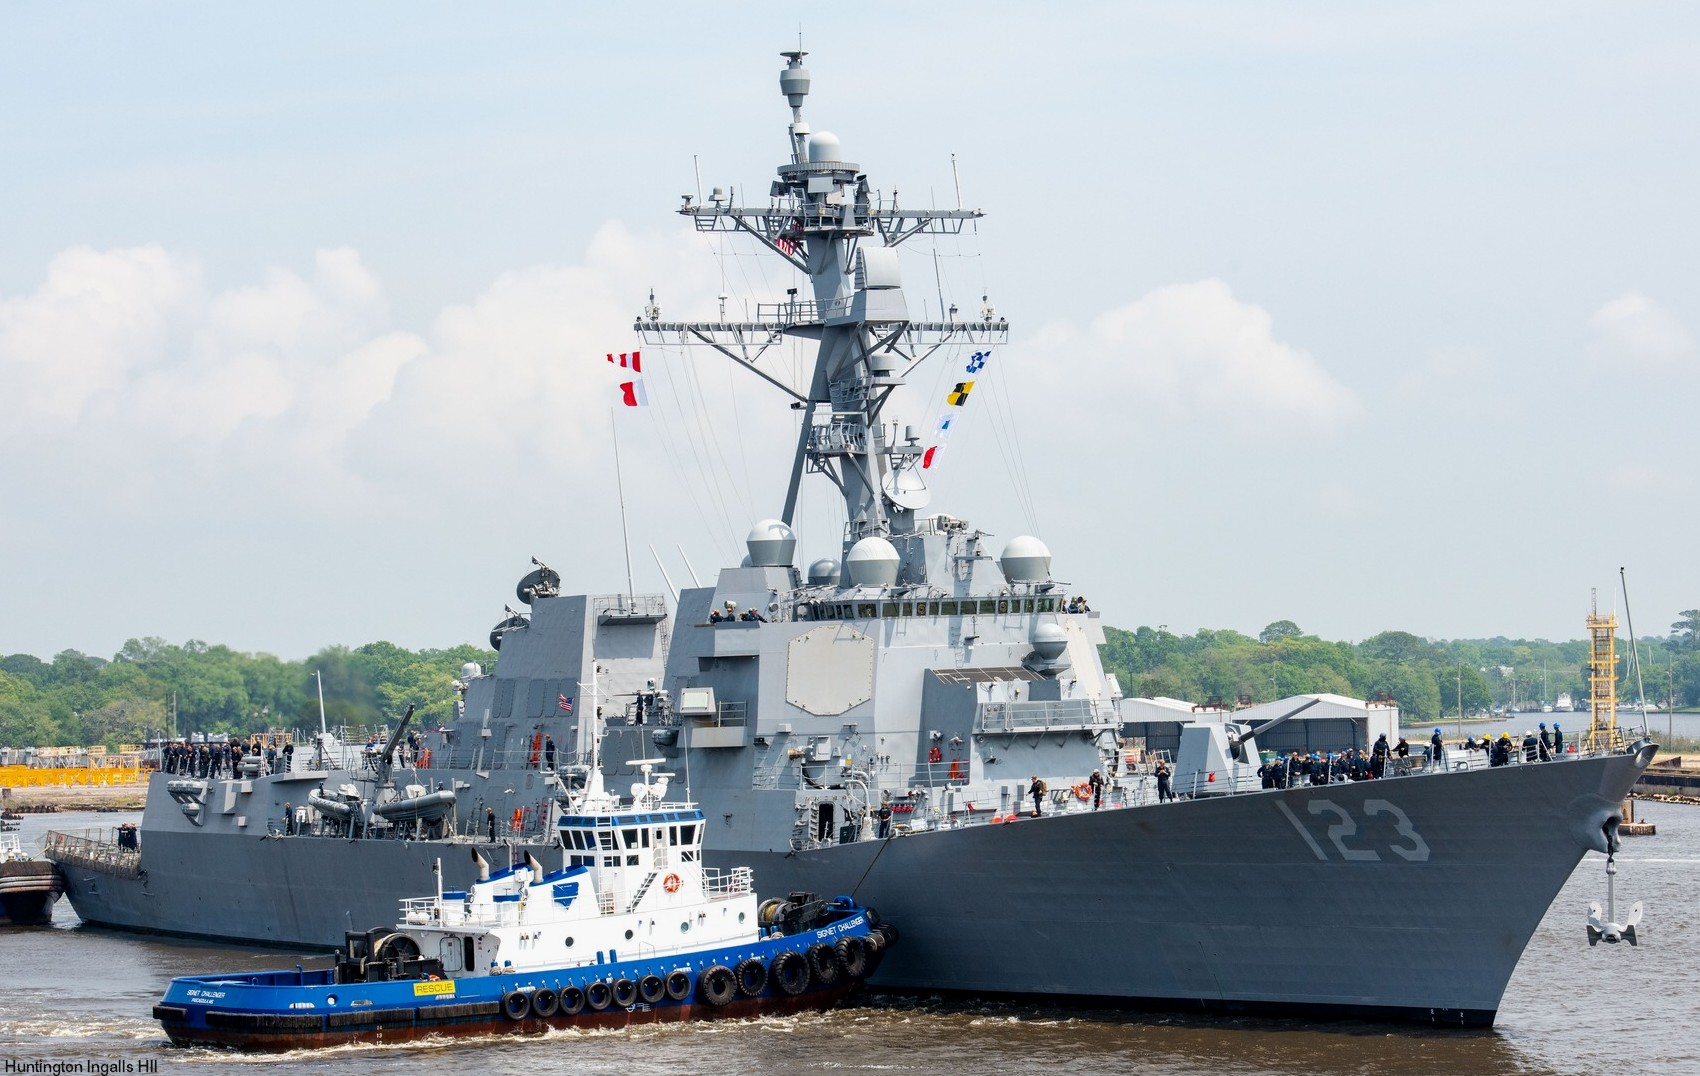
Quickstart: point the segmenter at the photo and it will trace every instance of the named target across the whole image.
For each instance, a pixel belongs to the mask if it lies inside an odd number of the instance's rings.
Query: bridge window
[[[857,603],[857,618],[862,619],[872,619],[878,616],[876,602]]]
[[[954,601],[943,601],[940,607],[940,615],[949,616],[953,616],[958,615],[958,602]]]

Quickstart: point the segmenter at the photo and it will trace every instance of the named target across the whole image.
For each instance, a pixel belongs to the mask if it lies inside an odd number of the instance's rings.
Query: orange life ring
[[[1074,786],[1073,790],[1079,800],[1084,801],[1091,799],[1091,789],[1089,783],[1083,782]]]
[[[928,755],[928,763],[935,764],[942,762],[942,750],[935,744],[930,749]]]
[[[663,880],[663,887],[668,893],[677,892],[680,888],[682,883],[680,876],[675,873],[669,873]]]

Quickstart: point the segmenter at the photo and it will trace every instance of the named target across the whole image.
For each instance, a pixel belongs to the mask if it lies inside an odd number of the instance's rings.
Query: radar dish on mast
[[[530,622],[528,618],[515,614],[500,622],[492,629],[489,638],[492,649],[500,651],[503,636],[508,632],[529,627]]]
[[[883,492],[887,500],[897,508],[912,511],[920,510],[930,504],[931,494],[918,470],[913,467],[897,467],[887,474],[882,483]]]
[[[535,597],[553,597],[559,594],[560,575],[548,566],[541,566],[524,576],[516,587],[516,596],[521,602],[530,605]]]

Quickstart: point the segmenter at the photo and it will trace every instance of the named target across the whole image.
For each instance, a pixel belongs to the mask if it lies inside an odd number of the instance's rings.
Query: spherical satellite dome
[[[1066,650],[1067,644],[1066,631],[1059,625],[1052,622],[1044,622],[1037,625],[1033,632],[1031,641],[1036,653],[1046,662],[1054,662]]]
[[[483,671],[481,665],[475,662],[466,662],[461,668],[459,678],[464,681],[473,679],[483,675]]]
[[[846,564],[853,586],[893,586],[897,579],[900,560],[898,553],[889,541],[880,537],[872,536],[858,541],[851,549],[846,558]]]
[[[1013,583],[1038,583],[1048,581],[1050,574],[1051,554],[1047,547],[1040,539],[1030,536],[1017,536],[1007,544],[1000,558],[1000,566],[1006,579]]]
[[[808,581],[811,585],[824,586],[838,584],[840,577],[840,570],[838,562],[831,558],[822,558],[814,561],[810,564],[808,571]]]
[[[767,519],[757,522],[747,536],[746,544],[749,552],[749,561],[752,566],[786,566],[791,564],[795,555],[796,539],[794,531],[785,523],[776,519]]]
[[[843,160],[840,141],[833,133],[821,131],[811,135],[807,149],[808,159],[812,163],[837,162]]]

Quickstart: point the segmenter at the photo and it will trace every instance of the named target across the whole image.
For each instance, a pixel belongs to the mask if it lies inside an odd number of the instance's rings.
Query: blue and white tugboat
[[[569,796],[558,819],[564,863],[550,872],[528,852],[524,862],[493,873],[477,854],[479,879],[469,889],[404,900],[396,927],[349,933],[331,968],[191,976],[174,979],[154,1013],[174,1043],[278,1051],[362,1041],[389,1042],[433,1035],[469,1035],[767,1014],[830,1007],[870,976],[897,931],[849,897],[822,899],[802,892],[758,904],[749,868],[712,869],[702,866],[704,814],[692,804],[664,803],[669,774],[655,772],[659,760],[640,760],[629,805],[605,791],[599,767],[588,768],[584,789]]]

